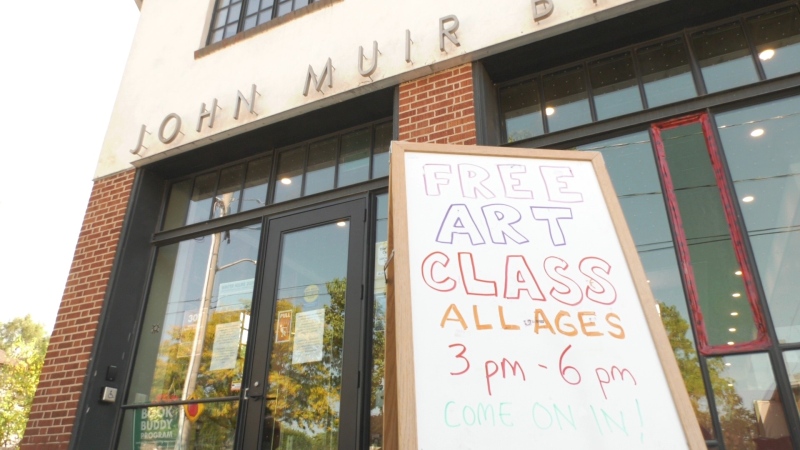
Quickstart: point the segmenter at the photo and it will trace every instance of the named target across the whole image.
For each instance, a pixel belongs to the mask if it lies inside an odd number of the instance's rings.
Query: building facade
[[[631,231],[709,449],[790,449],[800,447],[800,210],[800,6],[797,1],[747,0],[501,0],[495,2],[327,0],[149,0],[141,3],[141,18],[97,168],[94,185],[22,447],[28,449],[280,448],[285,449],[382,449],[386,295],[383,268],[387,260],[388,158],[391,140],[602,152]]]

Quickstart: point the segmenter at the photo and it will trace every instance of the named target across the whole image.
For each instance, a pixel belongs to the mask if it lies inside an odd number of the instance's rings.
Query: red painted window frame
[[[767,349],[771,345],[760,303],[759,294],[752,268],[752,264],[746,250],[742,230],[738,220],[734,203],[728,187],[728,180],[708,114],[703,112],[651,125],[651,133],[656,155],[658,171],[662,179],[668,214],[673,227],[680,268],[683,274],[685,289],[689,301],[690,315],[694,324],[699,354],[709,356]],[[695,279],[687,242],[672,180],[666,158],[663,140],[661,136],[662,131],[695,123],[700,123],[716,181],[737,260],[741,269],[744,284],[757,332],[756,339],[732,345],[710,345],[704,317],[699,302]]]

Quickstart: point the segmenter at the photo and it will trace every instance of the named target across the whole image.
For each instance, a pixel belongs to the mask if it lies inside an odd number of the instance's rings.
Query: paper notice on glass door
[[[241,337],[241,331],[242,327],[240,322],[231,322],[216,325],[215,337],[212,350],[212,357],[209,370],[213,371],[217,370],[234,369],[239,352]]]
[[[323,356],[323,341],[325,322],[325,312],[323,308],[315,310],[297,313],[295,316],[295,330],[293,351],[292,364],[298,364],[321,361]]]

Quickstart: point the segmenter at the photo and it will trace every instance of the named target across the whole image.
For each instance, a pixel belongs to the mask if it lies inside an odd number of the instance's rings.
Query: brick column
[[[68,447],[99,319],[136,170],[129,170],[96,181],[90,197],[71,267],[30,414],[26,431],[21,446],[22,450],[60,450]]]
[[[399,102],[399,139],[404,141],[475,145],[476,141],[473,82],[471,63],[440,72],[400,85]]]

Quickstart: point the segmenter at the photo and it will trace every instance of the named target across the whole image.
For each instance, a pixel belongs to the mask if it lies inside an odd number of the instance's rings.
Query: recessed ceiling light
[[[730,341],[726,343],[728,344],[727,345],[731,346],[735,345],[735,342],[734,341]]]
[[[771,49],[765,49],[765,50],[759,53],[759,57],[762,61],[766,61],[774,57],[775,53],[775,50]]]
[[[729,332],[736,332],[736,328],[732,327],[730,329],[729,327]]]
[[[546,115],[549,116],[553,115],[555,113],[555,109],[552,107],[546,107],[545,110]]]
[[[764,129],[760,128],[758,128],[751,131],[750,136],[753,137],[758,137],[762,136],[765,132]]]
[[[732,294],[732,297],[737,298],[741,297],[741,293],[740,293],[737,292]]]
[[[739,315],[739,313],[735,311],[734,311],[730,313],[730,315],[735,317]]]
[[[754,196],[750,195],[749,195],[742,198],[742,202],[746,203],[750,203],[750,202],[754,201]]]
[[[339,221],[341,222],[337,222],[337,226],[341,227],[345,227],[347,224],[347,222],[343,221]]]
[[[735,275],[740,276],[742,275],[742,271],[740,270],[736,270],[738,271],[734,272]]]
[[[280,182],[285,185],[288,185],[292,183],[292,180],[290,179],[291,178],[285,177],[281,179]]]

